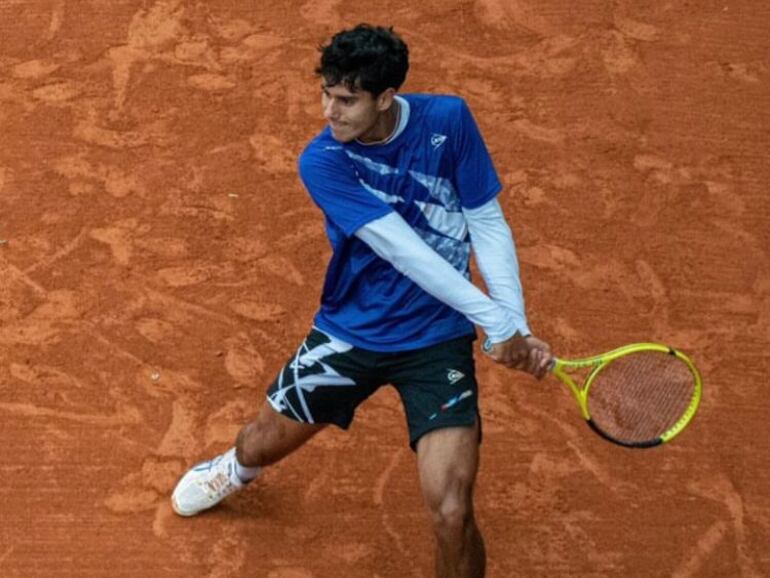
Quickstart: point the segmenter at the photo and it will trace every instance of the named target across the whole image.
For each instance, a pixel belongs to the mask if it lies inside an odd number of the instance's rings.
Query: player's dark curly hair
[[[321,57],[320,66],[314,71],[332,86],[342,83],[352,91],[362,89],[369,92],[375,97],[388,88],[398,89],[404,82],[409,67],[407,44],[394,32],[392,27],[387,28],[365,24],[360,24],[355,27],[335,34],[328,43],[320,47]]]

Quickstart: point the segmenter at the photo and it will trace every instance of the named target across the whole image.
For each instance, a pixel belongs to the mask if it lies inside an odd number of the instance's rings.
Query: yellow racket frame
[[[702,380],[700,374],[692,361],[680,351],[671,347],[656,343],[635,343],[595,356],[581,359],[569,360],[554,358],[549,370],[571,390],[581,411],[582,416],[597,433],[608,440],[626,447],[651,447],[668,442],[681,433],[693,418],[699,406],[702,395]],[[681,417],[674,425],[655,440],[636,443],[626,442],[614,438],[601,431],[593,422],[588,407],[588,398],[592,384],[601,371],[611,362],[623,356],[644,351],[654,351],[673,355],[686,364],[694,378],[694,390],[689,405]],[[568,372],[587,368],[590,372],[580,386]]]

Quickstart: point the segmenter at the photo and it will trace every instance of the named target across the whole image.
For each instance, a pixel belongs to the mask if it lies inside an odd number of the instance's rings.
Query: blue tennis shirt
[[[462,274],[469,279],[470,239],[462,208],[476,208],[494,198],[502,187],[478,128],[467,105],[460,97],[408,94],[400,96],[409,103],[409,122],[398,136],[385,144],[365,145],[358,142],[342,143],[334,140],[328,127],[309,143],[299,159],[299,174],[311,197],[324,214],[326,231],[333,250],[321,296],[321,306],[314,319],[316,327],[357,347],[383,352],[412,350],[473,333],[475,328],[463,315],[430,295],[384,260],[353,234],[364,225],[395,211],[411,226],[422,239]]]

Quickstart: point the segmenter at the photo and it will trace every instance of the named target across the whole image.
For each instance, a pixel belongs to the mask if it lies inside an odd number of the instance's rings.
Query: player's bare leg
[[[179,481],[172,494],[171,500],[174,511],[181,516],[193,516],[216,505],[231,494],[241,489],[258,474],[260,468],[274,463],[287,456],[324,428],[325,424],[308,424],[294,421],[275,411],[269,403],[265,403],[254,420],[242,428],[237,438],[235,447],[212,459],[200,463],[189,470]]]
[[[277,462],[299,448],[312,437],[325,428],[327,424],[310,424],[296,421],[282,415],[273,409],[267,401],[260,410],[256,418],[241,429],[236,440],[236,455],[240,464],[249,467],[264,467]]]
[[[419,473],[423,495],[431,514],[436,543],[436,578],[481,578],[485,575],[486,557],[483,539],[474,519],[472,495],[479,462],[478,429],[477,425],[473,427],[456,427],[436,430],[423,436],[418,443],[417,452]]]

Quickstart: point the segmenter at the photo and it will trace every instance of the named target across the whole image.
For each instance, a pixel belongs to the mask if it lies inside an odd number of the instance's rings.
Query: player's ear
[[[394,98],[396,93],[396,89],[392,88],[388,88],[378,95],[377,100],[377,107],[380,112],[387,110],[393,103]]]

